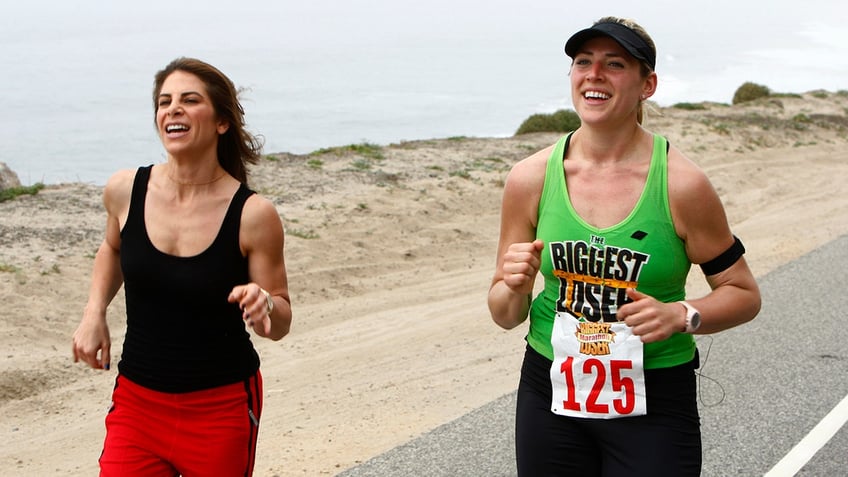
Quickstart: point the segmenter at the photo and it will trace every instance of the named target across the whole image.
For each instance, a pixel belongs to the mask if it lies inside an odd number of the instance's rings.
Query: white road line
[[[833,436],[848,420],[848,395],[846,395],[838,405],[813,428],[800,442],[763,477],[787,477],[794,476]]]

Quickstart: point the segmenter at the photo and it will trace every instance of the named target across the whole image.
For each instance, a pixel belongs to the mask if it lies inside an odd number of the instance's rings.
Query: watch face
[[[689,322],[688,331],[693,332],[699,328],[701,320],[700,319],[700,313],[693,308],[689,308]]]
[[[701,323],[700,315],[699,311],[684,301],[683,303],[685,307],[687,312],[686,321],[686,332],[693,332],[698,329]]]

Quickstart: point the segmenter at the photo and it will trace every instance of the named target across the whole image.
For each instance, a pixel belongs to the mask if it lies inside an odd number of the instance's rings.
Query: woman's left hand
[[[271,319],[269,314],[267,301],[262,289],[258,284],[252,282],[245,285],[240,285],[233,288],[228,298],[229,303],[237,303],[243,312],[242,318],[248,326],[252,327],[259,336],[268,336],[271,331]]]
[[[624,322],[632,329],[634,334],[640,337],[643,343],[662,341],[670,337],[673,333],[682,331],[685,327],[685,309],[679,303],[663,303],[650,296],[631,288],[625,292],[633,301],[621,306],[617,313],[618,320]]]

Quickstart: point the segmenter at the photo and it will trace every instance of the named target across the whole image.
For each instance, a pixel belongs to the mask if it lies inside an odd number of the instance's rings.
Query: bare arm
[[[521,324],[527,317],[536,275],[540,266],[540,254],[544,244],[536,239],[538,205],[544,181],[546,163],[552,149],[550,147],[531,156],[515,165],[508,176],[505,184],[502,204],[500,234],[497,253],[497,264],[488,295],[488,304],[493,321],[504,329],[511,329]]]
[[[702,264],[715,258],[727,250],[735,242],[722,203],[713,187],[700,169],[693,171],[688,167],[690,163],[682,157],[681,165],[685,176],[680,182],[683,187],[670,189],[672,209],[680,236],[684,239],[687,254],[693,264]],[[734,327],[753,319],[759,311],[761,303],[759,288],[743,256],[730,267],[721,272],[705,277],[712,291],[702,298],[686,300],[701,312],[702,324],[697,332],[703,334],[714,333]]]
[[[716,192],[703,172],[673,148],[669,158],[669,193],[672,215],[678,235],[683,239],[687,255],[693,264],[706,263],[724,252],[735,242],[723,206]],[[686,301],[699,310],[701,317],[701,326],[696,332],[700,334],[714,333],[734,327],[753,319],[760,310],[760,293],[755,280],[743,257],[724,271],[705,277],[712,290],[706,296]],[[679,303],[662,303],[635,290],[629,290],[628,294],[634,301],[619,308],[619,319],[623,319],[645,343],[662,340],[685,328],[686,309]]]
[[[234,287],[229,297],[229,302],[237,302],[244,312],[243,317],[258,335],[275,340],[279,340],[289,333],[292,315],[284,257],[284,230],[279,215],[271,202],[257,195],[253,195],[247,200],[242,217],[240,242],[248,259],[250,283]],[[266,298],[262,290],[268,291],[273,304],[272,312],[268,316]]]
[[[95,255],[88,301],[83,312],[83,317],[72,338],[72,346],[75,362],[82,360],[94,369],[109,369],[111,360],[110,354],[111,342],[106,316],[108,306],[114,298],[123,283],[123,278],[120,262],[120,221],[127,213],[134,175],[132,171],[121,171],[111,178],[104,189],[103,202],[107,212],[107,218],[104,239]]]

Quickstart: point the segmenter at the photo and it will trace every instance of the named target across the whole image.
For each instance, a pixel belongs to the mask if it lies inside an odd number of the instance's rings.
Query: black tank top
[[[234,195],[215,240],[206,250],[193,257],[179,257],[160,252],[150,241],[144,221],[145,199],[152,166],[139,168],[135,177],[127,221],[121,232],[121,248],[120,255],[126,298],[127,328],[119,370],[126,378],[153,390],[176,393],[200,390],[241,381],[256,373],[259,367],[259,359],[244,325],[238,305],[227,302],[232,287],[249,282],[247,258],[242,255],[239,244],[240,219],[245,201],[254,193],[243,184]]]

